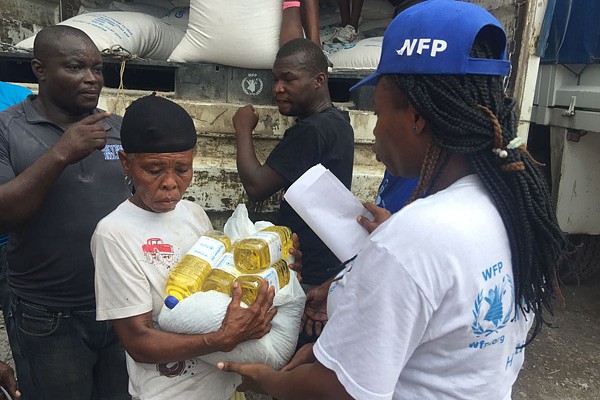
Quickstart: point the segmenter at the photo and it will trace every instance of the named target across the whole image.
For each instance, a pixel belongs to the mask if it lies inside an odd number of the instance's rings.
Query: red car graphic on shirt
[[[162,239],[158,238],[149,238],[146,244],[142,245],[142,249],[145,255],[147,261],[152,264],[157,263],[164,263],[172,261],[174,253],[173,248],[170,244],[163,243]]]

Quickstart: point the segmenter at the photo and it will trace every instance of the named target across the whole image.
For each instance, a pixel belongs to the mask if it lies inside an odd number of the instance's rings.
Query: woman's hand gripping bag
[[[271,331],[260,339],[243,342],[229,352],[216,352],[198,357],[203,361],[215,366],[219,361],[228,361],[242,363],[262,363],[278,370],[288,363],[294,353],[300,329],[301,317],[303,313],[306,297],[294,271],[290,271],[290,282],[276,293],[273,304],[277,309],[277,313],[273,319]],[[163,306],[158,318],[160,329],[168,331],[189,334],[202,334],[217,331],[221,325],[231,298],[224,294],[214,291],[196,293],[182,300],[172,309]]]

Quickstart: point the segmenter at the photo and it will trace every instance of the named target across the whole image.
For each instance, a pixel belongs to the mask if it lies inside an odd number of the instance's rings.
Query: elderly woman
[[[260,338],[270,331],[270,322],[276,311],[271,308],[274,293],[264,283],[256,302],[248,308],[240,307],[241,290],[236,286],[222,326],[217,332],[201,335],[187,335],[161,331],[157,324],[157,318],[162,306],[167,275],[200,236],[213,226],[201,206],[182,198],[192,179],[193,171],[192,166],[196,137],[193,121],[183,108],[171,101],[153,95],[136,100],[126,110],[121,131],[123,151],[118,154],[126,174],[133,184],[134,194],[113,212],[100,221],[92,238],[92,248],[96,269],[97,319],[112,320],[115,330],[127,352],[130,394],[141,399],[206,399],[223,400],[231,397],[240,381],[235,374],[222,371],[194,357],[217,351],[229,351],[242,341]],[[148,240],[157,238],[172,248],[174,258],[161,260],[145,256],[143,249]]]
[[[272,394],[277,399],[508,399],[524,359],[524,347],[542,327],[544,308],[549,309],[557,289],[556,270],[570,249],[557,224],[544,176],[516,135],[514,103],[503,94],[503,77],[509,73],[510,63],[505,60],[506,36],[499,22],[480,6],[465,2],[446,0],[429,0],[403,11],[386,30],[378,71],[358,84],[375,84],[374,107],[378,119],[374,130],[376,154],[393,175],[420,179],[409,204],[371,232],[369,243],[330,285],[327,302],[328,322],[313,348],[303,348],[283,373],[261,365],[219,364],[221,369],[241,373],[245,381],[242,387]],[[533,323],[532,337],[527,333]]]

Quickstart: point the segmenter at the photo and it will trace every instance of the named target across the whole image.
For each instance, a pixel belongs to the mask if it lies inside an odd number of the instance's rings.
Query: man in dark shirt
[[[39,93],[0,114],[0,232],[9,232],[8,255],[8,278],[11,296],[6,322],[11,343],[17,343],[25,362],[15,358],[22,399],[129,399],[124,352],[109,322],[95,321],[94,269],[89,240],[97,222],[128,197],[129,193],[118,159],[121,119],[96,108],[103,83],[101,54],[89,37],[78,29],[58,25],[45,28],[35,38],[32,68],[39,82]]]
[[[258,114],[251,105],[240,108],[233,119],[237,142],[237,166],[243,186],[251,199],[263,200],[282,189],[286,189],[311,167],[319,163],[330,170],[346,187],[350,188],[352,178],[354,143],[354,133],[347,114],[333,107],[329,94],[327,78],[327,59],[317,45],[306,39],[294,39],[282,46],[277,55],[273,68],[273,92],[280,114],[297,117],[296,123],[289,128],[263,164],[258,160],[253,144],[252,131],[258,123]],[[291,207],[282,199],[280,207],[278,224],[287,226],[298,234],[303,255],[302,278],[305,289],[323,283],[334,273],[340,262],[334,255]],[[335,201],[335,199],[323,199],[323,201]]]

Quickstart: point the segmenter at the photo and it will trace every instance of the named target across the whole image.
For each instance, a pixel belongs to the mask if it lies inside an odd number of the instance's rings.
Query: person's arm
[[[96,113],[85,118],[65,131],[58,142],[23,172],[5,184],[0,185],[0,231],[7,232],[19,227],[29,220],[41,205],[50,189],[66,167],[86,157],[96,150],[102,149],[106,143],[106,133],[102,127],[96,123],[112,115],[109,113]]]
[[[332,277],[321,285],[311,289],[306,294],[306,300],[304,312],[301,321],[301,328],[306,334],[310,336],[314,335],[319,336],[328,319],[327,310],[327,299],[329,288],[336,277]]]
[[[147,363],[163,363],[183,360],[219,351],[228,352],[243,341],[260,338],[270,331],[272,319],[276,313],[276,309],[272,308],[274,291],[264,280],[256,300],[249,308],[242,308],[240,302],[242,293],[240,286],[234,283],[233,296],[220,329],[214,333],[191,335],[174,333],[155,329],[152,319],[152,312],[121,319],[111,320],[118,336],[127,352],[136,362]]]
[[[306,37],[314,43],[321,47],[320,35],[319,26],[319,9],[318,0],[301,0],[301,14],[302,24]]]
[[[252,105],[246,105],[238,110],[234,116],[233,121],[236,137],[237,150],[236,157],[237,167],[240,179],[250,199],[259,201],[267,198],[272,195],[285,186],[286,182],[285,178],[268,166],[261,164],[256,155],[253,143],[252,132],[256,126],[258,121],[258,114]]]
[[[238,391],[245,391],[250,390],[257,393],[268,394],[280,400],[302,400],[306,399],[317,400],[327,400],[332,399],[341,400],[352,399],[340,382],[334,372],[326,368],[316,360],[314,363],[304,364],[288,371],[276,371],[266,365],[258,364],[240,364],[229,362],[223,362],[216,365],[223,371],[235,372],[243,376],[243,383],[238,387]]]
[[[299,38],[303,38],[304,36],[300,12],[300,7],[288,7],[283,9],[282,14],[282,18],[280,31],[279,44],[280,47],[287,43],[288,41]],[[285,1],[284,4],[285,7]]]
[[[14,370],[10,366],[5,363],[0,361],[0,384],[8,393],[13,399],[19,398],[21,395],[17,388],[17,383],[15,377]],[[0,390],[0,399],[5,399],[5,397]]]

